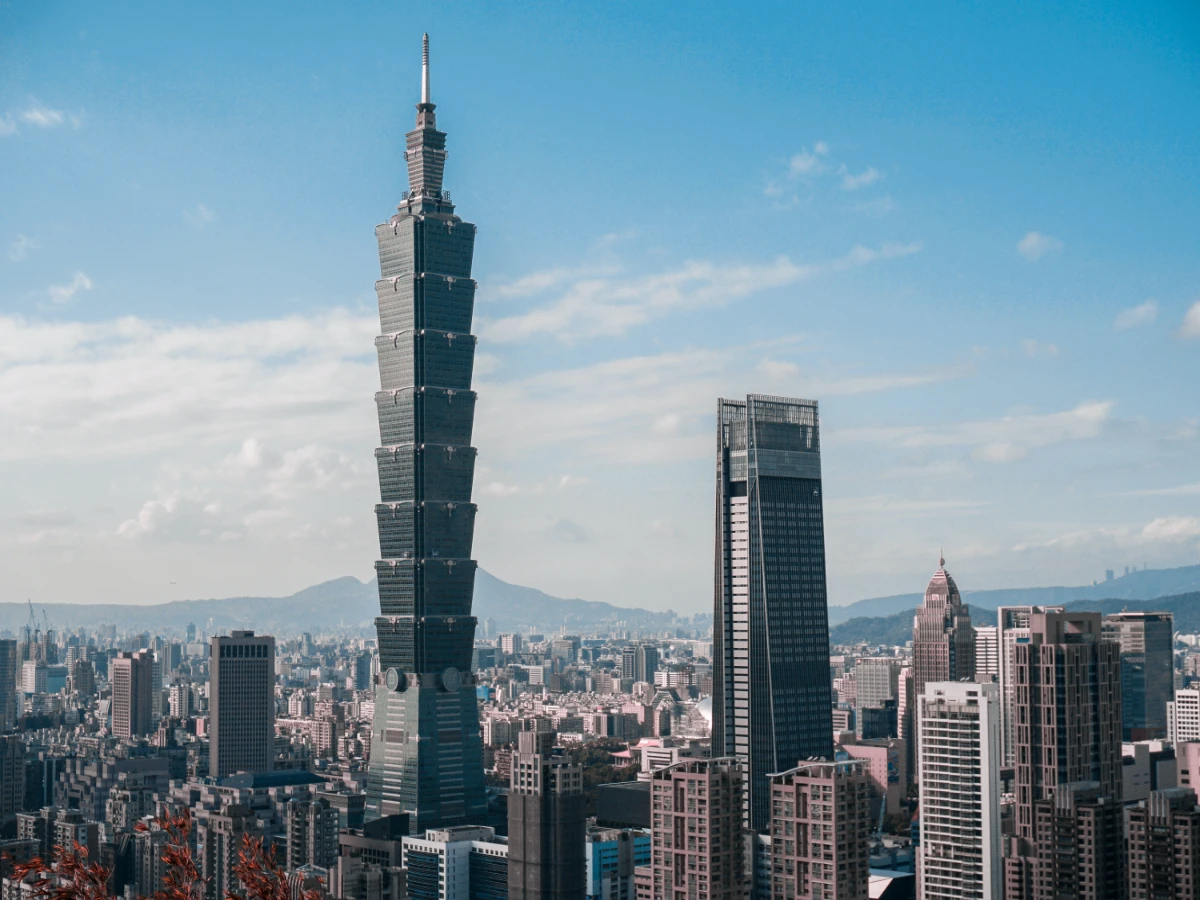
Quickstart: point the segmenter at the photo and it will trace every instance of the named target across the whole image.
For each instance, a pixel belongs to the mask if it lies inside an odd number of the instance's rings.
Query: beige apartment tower
[[[110,665],[112,731],[115,737],[128,738],[148,734],[156,729],[158,723],[153,720],[153,656],[147,649],[135,652],[121,652]]]
[[[808,761],[789,771],[771,776],[772,804],[770,853],[771,861],[771,900],[867,900],[869,887],[869,844],[872,828],[869,806],[870,782],[864,760],[831,761]]]

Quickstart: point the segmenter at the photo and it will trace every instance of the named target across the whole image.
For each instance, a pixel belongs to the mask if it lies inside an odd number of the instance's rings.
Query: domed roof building
[[[943,556],[927,587],[923,603],[914,617],[913,642],[913,676],[915,697],[923,696],[926,683],[961,680],[975,677],[975,635],[967,605],[963,604],[958,587],[945,568],[945,560]]]

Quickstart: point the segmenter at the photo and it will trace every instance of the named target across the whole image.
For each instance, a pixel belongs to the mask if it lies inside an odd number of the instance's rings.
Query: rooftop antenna
[[[421,100],[422,104],[430,104],[430,83],[429,60],[429,37],[426,32],[423,36],[422,63],[422,96]]]

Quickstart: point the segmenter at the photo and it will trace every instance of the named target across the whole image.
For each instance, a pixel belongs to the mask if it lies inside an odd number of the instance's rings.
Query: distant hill
[[[211,618],[213,631],[246,628],[283,637],[303,631],[320,632],[336,629],[351,631],[368,630],[379,611],[376,583],[346,576],[301,590],[287,597],[242,597],[223,599],[184,600],[150,606],[105,604],[47,604],[52,626],[60,630],[114,623],[119,630],[136,629],[165,632],[181,631],[190,622],[205,630]],[[563,625],[580,628],[605,622],[625,621],[631,625],[669,625],[670,615],[637,608],[621,608],[602,602],[558,598],[532,588],[509,584],[481,569],[477,571],[473,611],[481,623],[490,617],[496,632],[533,628],[554,630]],[[0,603],[0,628],[15,633],[28,621],[28,605],[19,603]]]
[[[1124,610],[1137,611],[1160,611],[1173,613],[1175,631],[1186,633],[1200,633],[1200,591],[1144,600],[1132,600],[1120,598],[1109,598],[1098,600],[1079,600],[1062,604],[1042,603],[1030,605],[1063,605],[1070,609],[1079,609],[1110,614]],[[831,627],[830,638],[832,644],[849,645],[864,643],[875,645],[902,645],[911,638],[915,604],[914,607],[884,617],[858,617]],[[973,624],[995,624],[995,617],[980,609],[981,615],[973,610]]]
[[[1200,565],[1169,569],[1139,570],[1098,584],[1075,587],[1038,587],[994,590],[964,591],[962,599],[974,609],[993,611],[1002,605],[1063,605],[1082,600],[1095,601],[1114,599],[1145,600],[1200,590]],[[923,599],[923,593],[910,593],[863,600],[846,606],[830,606],[829,613],[831,626],[862,617],[889,617],[905,610],[915,609]]]

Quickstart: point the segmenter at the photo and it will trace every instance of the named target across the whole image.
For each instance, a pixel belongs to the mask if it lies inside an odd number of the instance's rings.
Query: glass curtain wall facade
[[[745,400],[718,400],[714,637],[713,757],[735,756],[742,760],[748,777],[747,826],[764,833],[770,822],[770,774],[789,770],[810,757],[832,758],[832,700],[829,673],[828,624],[818,415],[817,402],[749,394]]]
[[[475,507],[471,499],[476,450],[471,446],[475,394],[470,388],[476,339],[470,332],[476,283],[470,278],[476,227],[458,217],[442,184],[446,134],[437,130],[433,103],[429,101],[428,46],[426,37],[423,91],[415,129],[406,135],[409,185],[396,216],[376,229],[382,273],[376,284],[382,333],[376,340],[382,389],[376,396],[381,442],[376,452],[382,502],[376,506],[381,558],[376,564],[381,612],[376,620],[381,676],[378,683],[367,786],[367,818],[407,812],[412,832],[485,820],[486,811],[480,730],[471,662],[476,620],[471,614],[476,562],[471,559]]]

